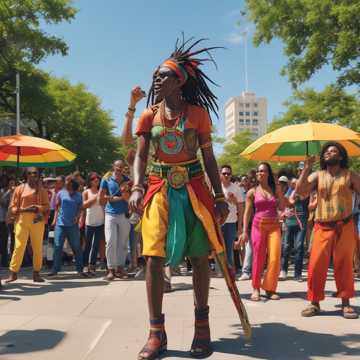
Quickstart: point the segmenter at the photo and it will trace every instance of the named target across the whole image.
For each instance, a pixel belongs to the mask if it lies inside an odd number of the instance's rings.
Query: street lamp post
[[[16,76],[16,134],[20,134],[20,75],[17,71]]]

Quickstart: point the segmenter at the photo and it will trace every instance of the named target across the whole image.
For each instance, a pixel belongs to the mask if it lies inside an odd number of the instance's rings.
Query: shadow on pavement
[[[253,326],[253,334],[251,342],[246,342],[243,337],[233,339],[225,338],[213,342],[214,352],[246,356],[261,359],[267,359],[286,360],[293,359],[310,360],[314,357],[335,357],[338,353],[341,358],[348,356],[360,356],[360,349],[353,346],[348,343],[358,343],[360,340],[360,334],[349,334],[341,336],[313,332],[300,330],[295,327],[280,323],[265,323],[257,326]],[[242,332],[241,328],[238,324],[232,326],[240,330],[233,334],[241,336]]]
[[[34,352],[39,351],[49,350],[53,348],[59,344],[65,337],[65,333],[61,331],[54,330],[48,329],[40,329],[36,330],[12,330],[5,333],[4,335],[0,336],[0,355],[9,354],[17,354]]]
[[[21,279],[15,282],[7,284],[2,288],[2,295],[6,295],[6,290],[9,290],[9,295],[33,296],[34,295],[43,295],[52,292],[61,292],[66,289],[97,286],[106,286],[110,283],[103,281],[87,281],[81,282],[68,280],[66,281],[56,281],[52,282],[48,281],[44,283],[40,284],[30,283],[21,283]]]

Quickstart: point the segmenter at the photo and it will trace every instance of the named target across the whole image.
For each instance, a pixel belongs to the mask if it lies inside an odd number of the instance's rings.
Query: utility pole
[[[17,71],[16,76],[16,134],[20,134],[20,75]]]
[[[244,38],[244,63],[245,81],[245,92],[248,92],[248,58],[247,51],[248,53],[247,45],[247,41],[248,29],[246,29],[242,34]]]

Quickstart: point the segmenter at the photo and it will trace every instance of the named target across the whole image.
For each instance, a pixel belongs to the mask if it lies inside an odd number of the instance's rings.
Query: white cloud
[[[227,36],[226,41],[232,44],[237,45],[242,44],[244,40],[244,35],[242,33],[233,31],[235,32],[232,32]]]

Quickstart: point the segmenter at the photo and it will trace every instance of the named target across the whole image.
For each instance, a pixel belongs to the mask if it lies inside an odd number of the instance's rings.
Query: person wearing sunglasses
[[[41,185],[38,169],[32,167],[27,169],[26,176],[26,182],[16,187],[10,205],[10,210],[15,218],[15,246],[9,268],[11,273],[5,282],[8,283],[17,280],[17,274],[19,271],[23,260],[24,254],[29,237],[31,242],[33,254],[33,278],[34,282],[44,282],[40,275],[43,256],[42,252],[43,248],[43,237],[45,225],[45,215],[49,208],[49,203],[47,191]]]
[[[242,221],[245,201],[245,197],[239,186],[232,183],[232,169],[230,165],[222,165],[220,171],[220,176],[222,187],[229,209],[229,214],[221,228],[225,243],[226,252],[228,263],[235,272],[234,265],[234,258],[233,254],[234,242],[242,233]]]

